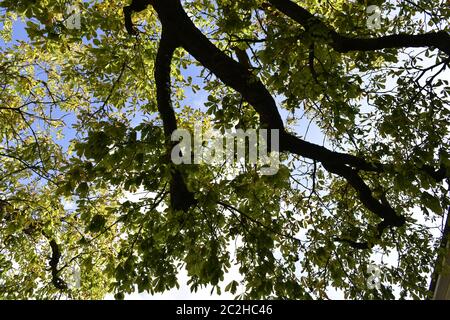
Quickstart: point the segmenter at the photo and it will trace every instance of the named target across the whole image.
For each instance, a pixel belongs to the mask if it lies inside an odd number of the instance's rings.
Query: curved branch
[[[177,123],[175,113],[172,105],[171,94],[171,64],[174,52],[178,45],[173,33],[168,31],[164,25],[162,31],[155,63],[154,75],[156,84],[157,100],[158,110],[163,122],[164,131],[166,142],[168,162],[170,162],[170,152],[174,144],[171,141],[171,135],[177,128]],[[189,192],[180,171],[176,169],[172,172],[170,187],[171,201],[171,205],[173,209],[187,211],[195,202],[193,194]]]
[[[373,38],[355,38],[345,35],[341,35],[334,30],[308,11],[290,0],[268,0],[274,7],[301,25],[307,30],[316,29],[323,31],[330,45],[337,51],[343,53],[351,51],[371,51],[392,48],[419,47],[434,47],[444,52],[450,56],[450,35],[444,31],[432,32],[414,35],[404,34],[397,34]]]
[[[334,173],[346,179],[351,186],[357,191],[360,200],[366,208],[375,213],[386,222],[390,226],[401,227],[405,222],[405,218],[396,214],[395,210],[390,205],[387,201],[379,201],[372,195],[372,191],[355,170],[347,166],[339,166],[328,163],[323,163],[324,168],[329,172]]]
[[[131,4],[130,5],[123,8],[125,27],[129,35],[135,35],[138,33],[132,22],[132,13],[135,12],[137,13],[142,11],[145,10],[150,3],[152,1],[146,0],[132,0]]]
[[[166,143],[170,143],[170,137],[173,131],[177,129],[176,117],[173,108],[171,97],[171,64],[175,49],[177,48],[177,44],[173,38],[166,32],[165,28],[163,28],[156,57],[155,64],[154,74],[156,86],[157,100],[157,104],[158,110],[162,119],[164,129],[164,133],[167,140]]]
[[[64,280],[60,278],[59,274],[60,272],[63,268],[59,269],[58,268],[59,261],[61,257],[61,252],[59,246],[56,241],[52,238],[50,238],[43,230],[42,232],[43,236],[48,239],[52,253],[52,254],[49,260],[49,264],[52,277],[52,283],[55,287],[56,288],[60,290],[64,290],[67,289],[67,285],[65,281]]]
[[[63,290],[67,288],[67,284],[59,277],[59,272],[61,271],[57,268],[61,254],[58,245],[54,239],[50,240],[50,244],[52,251],[52,256],[49,262],[50,268],[51,268],[52,278],[52,282],[55,287],[60,290]]]

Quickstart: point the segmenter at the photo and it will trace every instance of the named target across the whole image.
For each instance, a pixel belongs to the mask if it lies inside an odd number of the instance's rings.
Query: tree
[[[209,284],[220,293],[222,287],[241,298],[326,298],[329,288],[339,289],[349,298],[429,298],[428,283],[437,258],[443,254],[437,229],[449,208],[449,97],[448,70],[450,59],[449,8],[444,1],[424,0],[394,2],[380,1],[202,0],[134,0],[145,10],[131,14],[137,36],[126,33],[123,11],[129,1],[71,1],[80,9],[81,29],[67,27],[67,4],[61,0],[1,0],[2,38],[7,42],[1,49],[0,162],[0,298],[98,298],[111,291],[119,298],[134,291],[156,293],[178,286],[177,275],[181,267],[187,270],[192,291]],[[179,127],[192,131],[198,121],[206,128],[227,129],[238,123],[241,128],[279,129],[281,165],[277,174],[270,176],[259,175],[260,166],[245,164],[231,175],[224,167],[205,164],[174,164],[170,159],[172,133]],[[368,28],[367,6],[378,5],[384,17],[379,29]],[[19,18],[26,23],[27,39],[11,42],[11,26]],[[368,286],[370,265],[376,261],[381,271],[381,286]],[[238,265],[242,278],[223,284],[223,278],[233,263]],[[307,132],[310,125],[318,127],[325,142],[308,141]],[[184,98],[196,93],[208,95],[204,106],[193,105]],[[80,286],[73,285],[72,269],[80,269]]]

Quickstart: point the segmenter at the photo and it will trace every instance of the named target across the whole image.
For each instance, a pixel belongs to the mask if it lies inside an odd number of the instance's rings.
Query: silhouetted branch
[[[313,30],[319,30],[325,41],[337,51],[343,53],[351,51],[369,51],[392,48],[419,47],[434,47],[450,55],[450,35],[444,31],[432,32],[414,35],[406,34],[396,34],[385,36],[370,38],[358,38],[340,34],[326,24],[307,10],[293,2],[289,0],[269,0],[267,1],[280,11],[304,27],[308,31]]]
[[[154,73],[157,91],[157,100],[158,110],[162,119],[166,141],[167,153],[167,161],[170,162],[170,152],[173,146],[171,139],[171,135],[177,128],[177,123],[175,113],[172,105],[171,94],[171,63],[174,52],[178,44],[172,33],[168,32],[164,25],[155,62],[155,68]],[[182,175],[176,168],[172,174],[170,187],[171,199],[171,206],[176,210],[180,210],[187,211],[195,202],[194,196],[187,188]]]

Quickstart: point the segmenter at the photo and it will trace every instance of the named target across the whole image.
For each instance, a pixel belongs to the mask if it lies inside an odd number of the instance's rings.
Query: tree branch
[[[64,280],[59,277],[59,274],[62,269],[63,268],[59,269],[58,268],[59,261],[61,257],[61,252],[59,246],[55,240],[47,235],[43,230],[42,232],[43,236],[48,239],[52,251],[52,255],[49,260],[49,264],[52,277],[52,283],[55,287],[56,288],[60,290],[64,290],[67,289],[67,285]]]
[[[173,33],[169,31],[163,26],[161,37],[155,63],[155,68],[154,73],[156,85],[158,110],[162,119],[166,141],[167,153],[167,161],[170,162],[170,154],[174,144],[171,141],[171,135],[177,128],[177,123],[175,113],[172,105],[171,94],[171,63],[174,52],[178,45]],[[175,168],[172,174],[170,186],[171,202],[172,209],[187,211],[195,202],[194,195],[188,190],[180,171]]]
[[[304,27],[308,31],[315,30],[319,30],[324,33],[325,39],[336,51],[343,53],[351,51],[370,51],[393,48],[418,47],[434,47],[444,52],[450,56],[450,35],[444,31],[432,32],[414,35],[404,34],[397,34],[373,38],[354,38],[346,35],[342,35],[338,33],[304,8],[289,0],[268,0],[274,7]]]

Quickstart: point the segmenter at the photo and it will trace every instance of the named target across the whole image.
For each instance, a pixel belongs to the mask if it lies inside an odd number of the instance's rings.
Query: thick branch
[[[56,288],[60,290],[64,290],[67,289],[67,285],[64,280],[59,277],[59,274],[61,270],[62,269],[58,269],[59,259],[60,261],[61,255],[61,254],[59,246],[56,241],[52,238],[48,237],[46,233],[43,230],[42,233],[49,241],[50,246],[52,251],[52,254],[49,260],[49,264],[52,277],[52,283],[55,287]]]
[[[164,129],[164,133],[167,140],[166,143],[170,143],[170,137],[173,131],[177,130],[177,125],[176,118],[171,99],[171,63],[174,52],[177,46],[175,41],[167,33],[163,28],[155,63],[154,75],[155,79],[157,96],[157,104],[158,110],[162,119]]]
[[[450,35],[444,31],[440,31],[438,32],[432,32],[414,35],[406,34],[397,34],[375,38],[352,38],[345,36],[339,36],[338,40],[334,43],[333,47],[336,51],[345,53],[351,51],[370,51],[383,49],[396,48],[421,47],[437,48],[450,56]]]
[[[397,215],[393,208],[389,204],[387,201],[380,201],[374,198],[371,190],[355,170],[350,168],[347,166],[337,166],[330,163],[324,163],[324,168],[328,171],[345,178],[349,183],[358,193],[359,198],[365,207],[376,214],[391,226],[401,227],[405,222],[405,218]]]
[[[323,31],[329,43],[336,51],[344,53],[351,51],[369,51],[393,48],[418,47],[434,47],[444,52],[450,56],[450,36],[446,31],[433,32],[422,34],[413,35],[405,34],[397,34],[373,38],[354,38],[346,35],[342,35],[338,33],[308,11],[290,0],[268,0],[274,7],[304,27],[308,31],[313,29]]]
[[[167,31],[164,25],[155,62],[155,68],[154,73],[157,91],[157,100],[158,110],[162,119],[166,141],[168,163],[170,160],[170,152],[173,146],[171,139],[171,135],[177,128],[176,116],[172,105],[171,94],[171,63],[174,52],[177,47],[177,42],[173,33]],[[195,202],[194,196],[187,188],[182,175],[179,170],[175,169],[172,174],[170,187],[171,199],[171,206],[176,210],[180,210],[187,211]]]
[[[55,240],[53,238],[50,242],[50,244],[52,251],[52,256],[49,262],[50,268],[51,268],[52,278],[52,282],[54,286],[58,289],[63,290],[67,288],[67,286],[65,282],[59,276],[59,272],[61,271],[57,268],[61,254],[60,253],[59,247]]]
[[[150,1],[148,0],[132,0],[131,4],[130,5],[123,8],[125,27],[129,35],[136,35],[137,31],[133,24],[132,19],[132,13],[135,12],[139,12],[145,10],[150,3]]]

